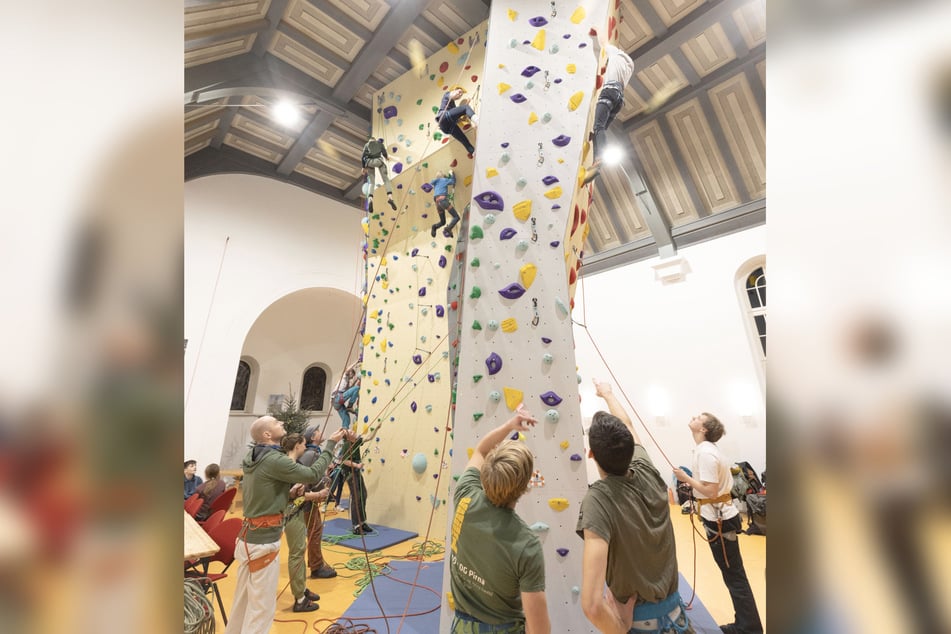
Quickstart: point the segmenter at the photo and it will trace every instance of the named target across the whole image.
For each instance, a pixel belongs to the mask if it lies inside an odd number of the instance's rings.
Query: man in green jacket
[[[263,416],[252,423],[250,433],[253,443],[242,463],[244,523],[235,547],[235,559],[238,563],[236,586],[229,621],[224,634],[265,634],[270,630],[276,607],[276,599],[280,568],[278,556],[283,525],[283,512],[289,500],[290,485],[301,483],[309,484],[320,480],[329,463],[334,448],[344,433],[342,429],[334,433],[327,442],[322,456],[309,468],[297,463],[280,450],[280,441],[286,434],[283,423],[270,416]]]

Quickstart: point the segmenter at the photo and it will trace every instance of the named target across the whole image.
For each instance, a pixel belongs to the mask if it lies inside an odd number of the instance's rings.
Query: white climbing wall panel
[[[592,25],[607,30],[615,3],[602,0],[579,3],[522,0],[492,3],[482,81],[471,205],[462,292],[452,474],[458,477],[467,461],[467,451],[486,433],[507,419],[521,401],[541,420],[538,426],[523,436],[536,458],[537,478],[516,509],[527,524],[544,523],[548,528],[539,532],[546,560],[546,594],[554,632],[592,632],[580,608],[582,540],[573,532],[587,483],[570,310],[569,276],[578,258],[587,205],[588,191],[577,193],[599,63],[588,30]],[[452,611],[448,603],[450,555],[448,551],[440,632],[449,631]],[[447,551],[452,517],[450,507],[446,525]]]

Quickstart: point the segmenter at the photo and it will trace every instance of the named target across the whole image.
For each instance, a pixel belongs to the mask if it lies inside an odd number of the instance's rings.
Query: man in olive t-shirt
[[[592,484],[582,503],[576,532],[584,539],[582,607],[587,618],[602,632],[612,633],[635,632],[693,632],[678,592],[678,573],[674,535],[670,517],[667,487],[643,446],[639,445],[630,419],[614,395],[609,384],[595,381],[596,393],[605,400],[610,412],[595,412],[589,432],[589,456],[595,460],[601,479]],[[608,593],[602,591],[606,582]]]
[[[514,417],[482,438],[457,483],[453,499],[456,508],[452,526],[450,549],[450,581],[456,611],[452,625],[452,634],[477,634],[481,632],[516,634],[524,632],[550,634],[550,626],[545,595],[544,558],[538,538],[514,511],[518,499],[527,489],[533,466],[533,456],[523,442],[503,440],[510,434],[535,424],[536,420],[519,406]]]

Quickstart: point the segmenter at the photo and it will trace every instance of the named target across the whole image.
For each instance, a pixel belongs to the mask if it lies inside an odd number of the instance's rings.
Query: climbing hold
[[[543,362],[547,365],[549,365],[553,363],[553,357],[554,356],[549,353],[545,353],[543,356]]]
[[[496,320],[489,320],[491,321],[487,322],[487,326],[491,331],[495,331],[499,329],[500,325],[498,321]]]
[[[504,202],[502,198],[498,193],[491,191],[485,191],[475,196],[473,199],[479,206],[482,210],[489,210],[502,211],[504,208]]]
[[[517,230],[513,228],[504,228],[500,233],[500,240],[507,240],[513,237],[517,234]]]
[[[525,102],[527,98],[525,96],[520,93],[517,93],[509,97],[511,100],[516,103],[520,103]]]
[[[474,383],[478,383],[483,377],[483,375],[474,375],[473,377],[473,381]]]
[[[517,283],[514,282],[499,290],[499,294],[508,299],[516,299],[522,296],[526,292],[524,287]]]
[[[556,54],[560,51],[560,47],[556,44],[553,44],[549,49],[550,54]]]
[[[511,21],[515,21],[517,19],[518,13],[518,12],[512,9],[508,9],[507,12],[508,17]]]
[[[482,328],[481,324],[478,320],[474,320],[471,327],[474,330],[482,330]]]
[[[516,247],[518,251],[523,252],[527,250],[529,245],[528,241],[523,239],[524,240],[519,240]]]
[[[551,242],[550,243],[550,247],[555,248],[559,246],[560,242],[561,241],[553,241]]]
[[[491,178],[498,175],[498,171],[496,168],[490,167],[486,169],[486,176],[487,178]]]
[[[403,164],[400,162],[398,162],[393,165],[391,169],[393,173],[397,174],[401,173],[403,168]]]
[[[510,161],[511,157],[509,153],[510,152],[503,152],[500,156],[500,162],[504,164],[506,164]]]
[[[521,75],[527,77],[531,77],[542,70],[539,67],[531,65],[525,68],[521,73]]]
[[[418,365],[422,363],[422,359],[421,355],[417,354],[412,357],[414,363]]]
[[[551,199],[556,199],[562,196],[563,191],[559,184],[544,193],[545,197]]]
[[[425,409],[427,413],[431,413],[432,411],[433,406],[431,404],[427,404],[425,407]]]
[[[563,557],[567,555],[569,553],[569,549],[565,548],[557,548],[556,551],[559,555]]]
[[[527,263],[520,268],[520,278],[523,286],[527,289],[532,285],[537,273],[537,268],[535,264]]]
[[[577,595],[581,594],[580,593],[580,587],[576,585],[577,586],[572,586],[571,590],[572,594]]]
[[[566,449],[569,447],[569,443],[566,439],[564,442],[563,440],[560,444],[561,449],[565,450]]]
[[[548,421],[554,423],[559,421],[560,415],[557,410],[549,409],[546,413],[546,418]]]
[[[516,184],[516,189],[519,190],[523,189],[527,184],[527,179],[523,177],[521,177],[517,179]]]
[[[553,144],[559,147],[563,147],[569,144],[572,137],[562,134],[551,140]]]
[[[478,268],[480,265],[480,261],[478,257],[474,257],[470,262],[470,266],[474,268]]]
[[[414,400],[412,403],[411,401],[410,408],[411,410],[414,414],[417,410],[417,404]]]
[[[421,453],[414,454],[412,461],[412,468],[416,473],[421,474],[425,472],[427,468],[427,458],[425,454]]]
[[[556,176],[550,175],[543,177],[542,181],[546,186],[550,186],[555,183],[559,182],[559,180]]]
[[[586,15],[586,9],[582,6],[578,6],[574,11],[570,17],[570,21],[574,24],[579,24],[585,19]]]
[[[580,461],[583,459],[581,455],[576,453],[570,456],[570,460],[573,461]]]
[[[566,316],[570,313],[568,308],[561,299],[556,297],[555,302],[558,309],[562,316]]]
[[[503,365],[501,357],[497,353],[493,352],[486,358],[485,363],[488,369],[490,375],[494,375],[500,371]]]
[[[495,215],[490,213],[485,216],[484,221],[486,225],[491,225],[496,221],[496,217]]]
[[[561,403],[563,399],[551,390],[540,395],[540,399],[547,405],[554,407]]]
[[[472,299],[475,299],[481,297],[481,289],[478,287],[473,287],[469,297]]]
[[[547,531],[551,528],[545,522],[537,521],[529,526],[530,530],[537,532],[542,532]]]
[[[422,297],[426,295],[426,287],[420,287],[418,291],[418,296]]]
[[[541,27],[547,25],[548,21],[545,17],[541,16],[537,16],[528,20],[529,24],[534,27]]]
[[[428,374],[427,377],[428,382],[432,383],[435,382],[435,375],[433,374]]]
[[[500,402],[502,398],[502,393],[496,390],[494,390],[489,393],[488,398],[493,402]]]
[[[473,225],[470,230],[470,239],[480,239],[484,237],[483,231],[481,227],[477,225]]]
[[[397,115],[397,108],[394,106],[388,106],[384,108],[382,113],[385,119],[389,119]]]
[[[550,498],[548,503],[551,508],[556,511],[562,511],[568,508],[569,502],[567,498]]]
[[[514,388],[504,387],[503,389],[505,396],[506,405],[511,411],[515,411],[519,405],[523,403],[523,391]]]
[[[517,202],[512,209],[513,215],[519,220],[524,222],[530,217],[532,208],[532,201],[530,199]]]
[[[474,412],[473,415],[473,419],[476,421],[480,420],[481,418],[484,414],[481,412]]]
[[[518,327],[517,322],[515,318],[506,318],[501,323],[501,327],[503,332],[510,333],[516,331]]]
[[[568,109],[572,111],[576,110],[581,104],[583,100],[585,95],[585,91],[578,91],[572,95],[569,99],[568,104]]]
[[[498,83],[498,92],[500,96],[502,94],[511,88],[511,85],[503,82]]]
[[[545,46],[545,30],[541,29],[536,35],[531,44],[532,47],[540,51],[544,50]]]
[[[570,74],[575,74],[576,70],[576,65],[572,63],[569,63],[566,67],[566,71]]]
[[[441,305],[436,305],[436,316],[440,318],[444,316],[445,312],[445,308]]]
[[[446,257],[444,255],[440,255],[440,257],[438,261],[438,266],[441,268],[445,268],[445,267],[447,263]]]
[[[411,257],[415,257],[418,254],[419,250],[418,248],[414,248],[410,253]]]
[[[543,123],[547,123],[551,121],[552,117],[551,113],[547,112],[543,114],[542,119]]]

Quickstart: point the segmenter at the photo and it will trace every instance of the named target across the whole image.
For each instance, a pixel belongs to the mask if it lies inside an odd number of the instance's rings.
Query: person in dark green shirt
[[[479,634],[483,632],[506,634],[549,634],[551,630],[545,594],[544,558],[538,538],[514,511],[518,499],[527,491],[534,465],[532,453],[523,442],[505,439],[512,433],[536,425],[536,419],[520,405],[511,419],[487,434],[480,440],[456,486],[453,497],[455,512],[451,531],[450,576],[455,612],[452,624],[452,634]]]
[[[353,429],[347,431],[343,438],[341,457],[341,476],[348,484],[350,495],[350,515],[354,534],[366,534],[373,531],[372,527],[366,522],[366,505],[367,491],[362,473],[364,468],[361,457],[363,437]]]
[[[595,460],[601,478],[591,485],[583,500],[576,530],[584,540],[582,594],[582,610],[600,632],[615,634],[634,633],[693,633],[679,591],[675,540],[671,522],[667,486],[638,439],[630,419],[608,384],[595,380],[596,393],[605,400],[611,413],[599,411],[594,414],[588,433],[590,457]]]

